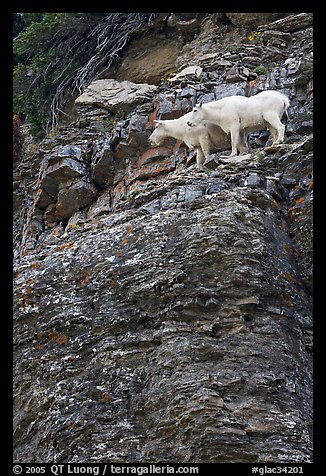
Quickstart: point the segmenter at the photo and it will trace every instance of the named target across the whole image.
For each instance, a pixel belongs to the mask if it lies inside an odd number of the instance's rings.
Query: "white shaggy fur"
[[[283,94],[277,91],[271,90],[261,92],[252,97],[236,96],[229,96],[216,101],[198,105],[193,110],[187,124],[192,127],[197,127],[205,121],[209,121],[221,127],[224,132],[231,135],[231,156],[237,155],[238,151],[241,153],[241,138],[244,134],[261,130],[267,128],[272,135],[273,145],[282,143],[284,139],[285,127],[280,120],[289,107],[289,99]]]
[[[179,118],[170,120],[155,120],[156,125],[154,130],[149,138],[149,142],[155,146],[159,146],[166,138],[171,137],[182,141],[191,149],[195,148],[197,153],[196,158],[197,166],[201,168],[204,160],[209,154],[212,147],[220,150],[224,150],[230,148],[230,138],[220,127],[207,121],[202,121],[197,127],[190,127],[187,123],[192,115],[192,111]],[[240,149],[244,152],[246,149],[245,137],[241,137],[239,144]]]

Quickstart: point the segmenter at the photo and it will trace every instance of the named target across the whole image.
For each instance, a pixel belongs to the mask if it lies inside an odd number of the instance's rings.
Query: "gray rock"
[[[169,92],[167,93],[160,93],[157,97],[157,108],[156,117],[163,120],[168,119],[174,119],[179,117],[183,115],[186,111],[186,109],[191,110],[194,104],[189,103],[189,97],[184,97],[179,99],[176,92]],[[195,103],[195,96],[193,100]],[[187,101],[186,103],[183,101]]]
[[[181,20],[176,22],[176,27],[183,37],[188,40],[192,38],[200,29],[200,23],[197,18],[191,18],[190,20],[184,21]]]
[[[79,162],[71,158],[64,158],[59,162],[53,165],[48,167],[40,184],[40,187],[47,192],[50,196],[55,197],[57,196],[60,184],[68,180],[79,177],[83,177],[87,174],[87,170],[86,165]]]
[[[128,138],[127,136],[128,143],[132,146],[137,146],[140,150],[145,149],[148,145],[148,139],[152,131],[149,127],[148,119],[147,115],[134,114],[131,117],[128,128]]]
[[[247,79],[249,75],[249,69],[241,65],[234,65],[232,68],[228,69],[225,73],[225,82],[228,83],[238,82],[247,80]]]
[[[72,215],[69,220],[66,227],[65,226],[64,232],[69,232],[81,226],[88,221],[87,215],[85,211],[83,210],[79,210]]]
[[[57,155],[58,158],[72,158],[78,160],[82,160],[83,158],[83,153],[82,149],[76,146],[72,145],[68,145],[66,146],[62,146],[58,148]]]
[[[75,102],[77,109],[82,110],[86,108],[99,107],[114,113],[127,113],[133,110],[136,106],[145,102],[151,101],[158,86],[146,84],[138,84],[127,81],[118,81],[111,79],[101,79],[92,82],[86,89],[82,95],[77,98]]]
[[[221,99],[230,95],[238,95],[245,96],[245,91],[247,86],[247,82],[245,81],[241,81],[243,82],[239,82],[228,84],[222,84],[214,87],[214,91],[216,99],[216,100]]]
[[[297,14],[290,15],[285,17],[268,24],[261,25],[257,28],[260,30],[266,30],[264,29],[273,30],[281,30],[284,32],[288,32],[290,33],[301,30],[310,26],[313,24],[313,13],[301,13]]]
[[[226,15],[230,20],[236,27],[247,28],[254,28],[261,24],[265,22],[272,22],[277,19],[289,15],[285,13],[255,13],[246,13],[226,13]],[[262,27],[258,27],[258,30],[264,29]]]
[[[217,154],[210,154],[203,163],[204,167],[206,167],[211,170],[215,170],[218,167],[219,163],[218,159]]]
[[[54,201],[53,197],[48,194],[44,189],[40,188],[39,188],[34,196],[34,198],[36,206],[42,209],[44,209]]]
[[[110,189],[107,189],[101,193],[98,198],[96,202],[92,204],[90,208],[89,207],[88,216],[90,218],[94,218],[101,215],[106,214],[112,211],[112,195]]]
[[[219,193],[225,189],[229,187],[228,186],[225,181],[219,180],[215,180],[211,182],[206,191],[206,193],[207,195],[212,194]]]
[[[196,96],[196,90],[194,88],[190,87],[187,87],[183,88],[179,95],[180,98],[189,98],[195,96]]]
[[[207,93],[198,97],[198,102],[199,100],[202,101],[204,103],[208,102],[215,101],[216,97],[215,98],[215,93]]]
[[[169,82],[173,84],[185,79],[196,79],[200,78],[201,75],[203,70],[201,66],[189,66],[183,69],[178,73],[170,78]]]
[[[112,186],[114,177],[115,169],[115,163],[112,150],[111,152],[110,143],[108,143],[98,145],[98,149],[92,158],[91,173],[91,177],[95,184],[96,184],[103,188],[107,186]]]
[[[273,30],[265,30],[262,39],[263,43],[269,45],[279,47],[287,47],[288,45],[291,41],[291,35],[292,34],[281,31]]]
[[[250,173],[244,180],[244,185],[247,186],[259,186],[261,182],[261,179],[259,174],[257,173]]]
[[[97,194],[97,190],[95,186],[91,184],[92,183],[84,178],[73,182],[73,184],[68,187],[64,187],[60,189],[58,195],[56,208],[55,215],[58,221],[69,218],[78,210],[84,208],[88,205],[90,205]]]
[[[243,162],[248,161],[252,158],[251,154],[243,154],[245,155],[233,156],[232,157],[226,156],[221,156],[220,154],[219,161],[222,162],[224,164],[238,164]]]

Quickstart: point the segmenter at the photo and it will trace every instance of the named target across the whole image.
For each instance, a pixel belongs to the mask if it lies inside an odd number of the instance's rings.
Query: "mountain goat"
[[[230,137],[220,127],[207,121],[202,121],[197,127],[189,126],[187,123],[192,115],[192,111],[179,118],[167,120],[155,120],[156,125],[154,130],[149,139],[150,145],[159,146],[166,138],[170,137],[181,140],[191,149],[196,149],[196,157],[197,167],[201,168],[205,158],[209,155],[212,147],[220,150],[224,150],[230,148]],[[244,136],[240,135],[239,146],[242,152],[246,152],[247,146],[246,141]]]
[[[280,120],[289,107],[289,99],[283,94],[277,91],[271,90],[261,92],[251,97],[237,96],[229,96],[216,101],[200,104],[195,106],[187,123],[191,127],[197,127],[205,121],[209,121],[217,125],[226,133],[231,135],[231,156],[237,155],[238,151],[241,153],[241,138],[245,134],[267,128],[272,135],[273,145],[282,143],[284,139],[285,127]]]

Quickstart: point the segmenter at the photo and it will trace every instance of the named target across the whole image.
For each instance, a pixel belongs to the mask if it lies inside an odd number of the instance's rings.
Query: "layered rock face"
[[[167,25],[168,32],[176,30],[184,42],[176,62],[174,75],[155,84],[118,77],[97,80],[75,101],[79,117],[73,124],[61,126],[53,137],[47,137],[38,145],[25,141],[25,157],[15,165],[15,268],[14,334],[15,462],[173,462],[177,463],[274,462],[295,463],[312,461],[312,153],[312,33],[311,14],[257,14],[252,35],[242,14],[210,15],[192,17],[178,17]],[[156,149],[147,142],[156,119],[176,118],[190,111],[197,100],[209,101],[233,94],[251,95],[265,89],[276,89],[291,97],[285,144],[271,148],[266,131],[249,135],[249,155],[228,159],[229,151],[211,153],[202,172],[194,166],[194,153],[172,138]],[[150,61],[160,56],[153,51],[148,54]]]

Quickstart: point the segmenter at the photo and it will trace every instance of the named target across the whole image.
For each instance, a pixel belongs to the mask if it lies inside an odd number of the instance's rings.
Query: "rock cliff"
[[[22,126],[25,137],[22,156],[14,165],[14,396],[15,462],[182,462],[213,463],[236,462],[312,462],[312,208],[313,187],[312,84],[312,14],[159,14],[152,28],[132,41],[108,78],[97,78],[75,101],[75,121],[63,124],[37,144],[28,136],[28,125]],[[206,161],[206,171],[196,170],[193,153],[173,138],[160,147],[151,147],[148,141],[155,119],[177,118],[189,111],[198,100],[208,101],[234,94],[249,96],[265,89],[277,89],[291,98],[284,145],[270,147],[266,131],[249,135],[250,153],[244,157],[228,158],[229,151],[213,152]]]

